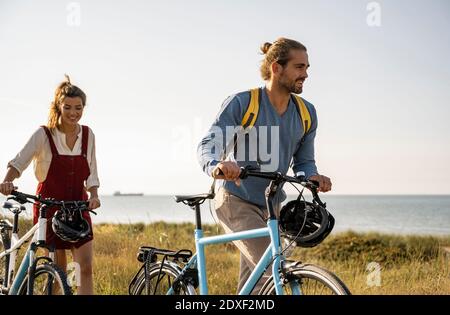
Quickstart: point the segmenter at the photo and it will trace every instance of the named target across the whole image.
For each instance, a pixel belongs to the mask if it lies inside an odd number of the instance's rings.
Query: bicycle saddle
[[[24,206],[20,205],[16,205],[9,202],[4,202],[4,205],[3,203],[2,208],[7,209],[14,213],[19,213],[26,210],[26,208]]]
[[[188,195],[182,195],[174,196],[175,200],[177,203],[182,202],[186,204],[192,205],[199,204],[203,203],[206,199],[212,199],[214,198],[214,194],[210,193],[204,193],[206,194]]]

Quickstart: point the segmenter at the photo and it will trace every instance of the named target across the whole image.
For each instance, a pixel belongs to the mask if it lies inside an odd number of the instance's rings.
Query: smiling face
[[[76,126],[78,122],[81,118],[83,113],[84,106],[81,98],[79,97],[65,97],[63,102],[60,104],[61,120],[61,124],[65,125],[69,127]]]
[[[279,86],[285,89],[290,93],[300,94],[303,90],[303,86],[304,82],[308,76],[307,71],[309,67],[308,55],[306,51],[297,49],[292,49],[289,53],[289,61],[283,66],[275,62],[275,66],[273,75],[273,79],[277,80]]]

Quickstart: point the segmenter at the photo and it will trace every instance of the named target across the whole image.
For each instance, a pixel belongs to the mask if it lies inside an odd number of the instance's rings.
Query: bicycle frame
[[[36,224],[20,239],[18,237],[17,231],[13,231],[11,239],[11,247],[0,254],[0,259],[8,255],[9,253],[9,264],[7,282],[4,287],[7,291],[9,295],[17,295],[19,290],[29,270],[35,264],[35,255],[37,247],[44,246],[46,239],[46,233],[47,219],[41,216]],[[31,244],[29,245],[15,276],[14,274],[17,253],[18,251],[23,244],[32,237],[33,236]],[[50,250],[50,259],[54,260],[54,252]]]
[[[35,271],[40,260],[44,260],[50,263],[54,261],[55,251],[53,244],[47,244],[46,240],[47,224],[47,210],[52,207],[56,206],[64,208],[71,205],[80,211],[90,211],[96,214],[94,211],[88,209],[88,201],[57,201],[51,198],[43,198],[39,195],[36,196],[22,193],[17,191],[12,191],[11,196],[7,199],[13,199],[21,204],[30,203],[39,204],[39,211],[38,222],[20,239],[18,239],[18,222],[20,213],[24,207],[16,208],[8,204],[6,208],[13,209],[14,217],[14,221],[12,230],[11,245],[4,252],[0,253],[0,258],[3,258],[9,254],[9,261],[8,270],[6,276],[6,286],[0,287],[4,291],[9,294],[18,294],[21,285],[28,274],[27,285],[27,293],[32,294],[33,290]],[[15,266],[16,254],[21,245],[27,241],[34,234],[32,241],[27,250],[16,275],[14,277],[14,270]],[[49,256],[40,256],[36,257],[36,252],[40,246],[48,250]],[[11,226],[9,222],[6,225]]]
[[[200,294],[204,295],[208,294],[206,270],[205,246],[212,244],[226,243],[238,240],[250,239],[269,236],[271,241],[269,245],[245,284],[238,295],[249,295],[256,284],[262,276],[273,259],[272,270],[272,276],[274,280],[277,294],[282,294],[282,290],[278,268],[282,259],[285,259],[281,255],[281,247],[279,239],[278,220],[269,219],[266,228],[255,229],[216,236],[208,237],[203,237],[203,233],[202,229],[196,229],[195,232],[196,253],[187,264],[183,270],[189,268],[196,266],[198,269]]]
[[[198,272],[200,295],[207,295],[208,291],[206,269],[205,246],[212,244],[226,243],[239,240],[249,239],[270,236],[270,244],[267,248],[239,293],[239,295],[249,295],[272,261],[272,276],[274,281],[276,294],[283,295],[282,285],[279,272],[281,263],[285,258],[282,254],[279,231],[279,223],[273,207],[273,199],[277,191],[281,188],[282,178],[280,177],[271,181],[266,193],[266,203],[269,214],[266,228],[255,229],[208,237],[204,237],[201,224],[200,207],[199,203],[190,205],[196,212],[196,228],[194,233],[195,237],[196,253],[183,268],[181,274],[183,275],[188,268],[197,268]],[[300,294],[300,288],[297,282],[292,282],[291,287],[294,294]],[[174,289],[170,288],[167,294],[172,294]]]

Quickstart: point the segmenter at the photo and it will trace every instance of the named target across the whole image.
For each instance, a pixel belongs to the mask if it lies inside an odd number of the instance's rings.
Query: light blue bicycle
[[[344,283],[334,274],[316,265],[287,260],[286,251],[296,245],[310,247],[317,245],[328,235],[334,224],[334,220],[325,208],[326,206],[319,198],[317,192],[317,183],[300,178],[292,177],[273,172],[263,172],[247,167],[241,169],[241,179],[252,176],[271,180],[266,192],[267,209],[269,213],[267,227],[216,236],[204,237],[201,223],[200,206],[205,200],[214,198],[214,194],[205,194],[189,196],[175,196],[176,202],[183,202],[195,210],[196,222],[195,236],[196,252],[193,256],[191,251],[185,249],[177,251],[161,249],[146,246],[139,247],[138,260],[143,263],[129,285],[129,293],[133,295],[152,294],[192,295],[197,293],[196,288],[202,296],[208,294],[206,266],[204,249],[206,245],[224,243],[240,240],[263,237],[270,237],[271,242],[239,294],[244,295],[251,294],[256,284],[269,267],[272,271],[272,275],[265,283],[258,294],[265,295],[281,295],[286,294],[299,295],[324,294],[347,295],[351,293]],[[311,191],[313,196],[313,203],[301,200],[302,192],[298,199],[287,204],[281,211],[279,221],[274,211],[273,198],[286,182],[294,184],[299,184]],[[283,248],[281,240],[281,235],[291,242]]]

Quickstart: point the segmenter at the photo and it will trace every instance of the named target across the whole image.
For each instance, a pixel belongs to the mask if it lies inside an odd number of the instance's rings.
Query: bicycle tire
[[[7,285],[5,282],[9,267],[9,260],[10,256],[9,254],[4,256],[4,257],[0,259],[0,287]],[[10,248],[11,244],[11,241],[8,233],[2,228],[0,232],[0,252],[4,252],[5,250]]]
[[[178,265],[166,263],[165,262],[161,269],[161,262],[158,262],[151,264],[148,271],[149,275],[149,281],[151,285],[149,289],[150,293],[149,295],[165,295],[173,283],[173,280],[179,276],[181,272],[181,270]],[[136,277],[134,289],[129,292],[132,295],[147,295],[145,273],[144,268],[142,268],[140,272]],[[189,283],[180,282],[180,292],[173,294],[176,295],[195,295],[196,293],[194,286]],[[162,277],[161,275],[158,283],[158,277],[160,274],[161,271]]]
[[[300,284],[300,290],[302,295],[323,295],[327,294],[340,295],[351,295],[351,293],[342,280],[341,280],[333,273],[319,266],[311,264],[302,264],[288,270],[286,278],[286,281],[283,281],[283,294],[292,294],[289,283],[290,284],[296,281]],[[275,295],[275,287],[272,276],[266,282],[258,294],[265,295]],[[316,290],[318,283],[322,290],[317,294]],[[324,293],[322,289],[328,289],[328,291]]]
[[[37,266],[34,272],[33,291],[32,295],[72,295],[72,291],[68,284],[66,275],[57,265],[52,262],[47,262]],[[28,290],[28,274],[24,279],[19,289],[19,295],[26,295]],[[48,281],[49,278],[52,281]]]

